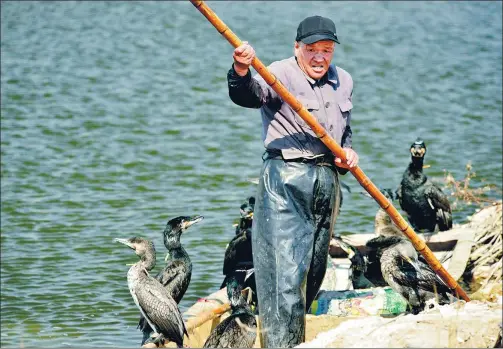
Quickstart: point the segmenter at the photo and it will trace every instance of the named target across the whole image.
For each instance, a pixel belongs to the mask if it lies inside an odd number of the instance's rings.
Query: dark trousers
[[[337,171],[330,163],[320,164],[286,161],[279,159],[266,159],[263,164],[255,206],[252,239],[253,258],[258,300],[262,347],[293,347],[305,341],[305,315],[321,286],[326,270],[329,244],[339,207],[340,193]]]

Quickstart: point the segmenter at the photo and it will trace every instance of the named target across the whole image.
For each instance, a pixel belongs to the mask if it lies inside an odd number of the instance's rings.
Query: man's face
[[[324,41],[319,41],[312,44],[305,44],[301,42],[295,42],[295,55],[302,70],[310,77],[317,80],[321,78],[327,71],[332,60],[335,47],[335,42],[328,40],[322,40]]]

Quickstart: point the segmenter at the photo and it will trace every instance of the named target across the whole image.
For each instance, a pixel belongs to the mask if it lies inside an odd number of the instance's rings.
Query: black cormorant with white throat
[[[410,146],[411,161],[403,175],[401,183],[396,192],[401,208],[406,214],[412,226],[416,230],[424,230],[430,232],[435,232],[437,226],[440,231],[448,230],[452,228],[452,213],[449,201],[447,197],[442,191],[440,187],[427,178],[423,171],[423,163],[426,152],[426,146],[423,140],[419,138]]]
[[[155,248],[152,242],[142,238],[133,237],[129,239],[115,239],[115,241],[123,244],[133,249],[140,260],[131,267],[127,274],[128,287],[135,303],[146,320],[158,335],[153,343],[161,343],[165,340],[172,341],[179,347],[183,347],[183,336],[187,333],[183,319],[177,304],[171,296],[168,290],[162,286],[158,280],[149,275],[149,271],[154,268],[156,261]]]
[[[203,220],[204,217],[197,215],[192,217],[186,216],[180,216],[169,221],[163,233],[165,247],[168,251],[165,258],[165,267],[156,275],[156,279],[159,280],[162,285],[169,290],[174,300],[179,303],[186,291],[191,280],[192,264],[189,256],[180,241],[181,235],[191,226]]]
[[[236,234],[227,245],[224,256],[223,269],[223,273],[225,276],[220,288],[226,287],[228,282],[233,278],[244,288],[251,287],[253,303],[257,304],[256,293],[256,287],[254,275],[252,247],[251,238],[254,207],[255,201],[255,197],[248,197],[244,203],[240,207],[240,219],[236,229]]]
[[[155,277],[168,291],[177,304],[178,304],[184,295],[187,289],[191,279],[192,269],[192,264],[189,256],[180,241],[181,235],[191,226],[203,220],[202,216],[197,215],[195,216],[180,216],[169,220],[163,233],[164,244],[167,250],[165,261],[165,266]],[[143,333],[142,345],[146,343],[152,333],[152,329],[142,316],[140,319],[138,327]]]

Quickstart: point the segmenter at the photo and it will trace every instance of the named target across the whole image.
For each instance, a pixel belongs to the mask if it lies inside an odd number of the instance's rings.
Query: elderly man
[[[337,166],[352,167],[358,164],[358,155],[352,148],[352,132],[350,126],[353,82],[349,73],[331,64],[337,40],[335,24],[330,19],[319,16],[305,18],[299,25],[294,45],[294,56],[271,64],[268,68],[282,83],[316,118],[327,131],[345,150],[348,163],[342,164],[316,136],[309,127],[260,76],[251,76],[249,67],[255,55],[254,49],[246,42],[235,49],[233,55],[234,63],[227,76],[230,99],[242,107],[260,108],[263,126],[262,133],[265,149],[255,208],[252,239],[253,256],[261,325],[262,343],[267,347],[291,347],[305,341],[305,314],[318,292],[325,274],[330,239],[338,212],[340,193],[338,173],[344,174],[348,171]]]

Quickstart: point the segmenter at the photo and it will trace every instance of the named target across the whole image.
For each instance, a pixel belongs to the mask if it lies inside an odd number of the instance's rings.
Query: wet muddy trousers
[[[266,159],[263,163],[256,200],[253,224],[252,244],[257,291],[262,347],[292,347],[299,344],[305,340],[305,315],[321,286],[326,270],[330,238],[339,207],[340,193],[338,178],[335,167],[298,162],[286,162],[280,159]]]

